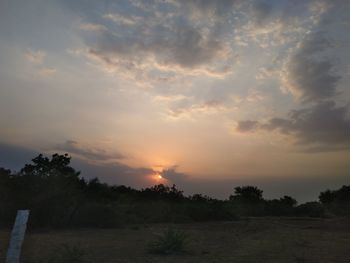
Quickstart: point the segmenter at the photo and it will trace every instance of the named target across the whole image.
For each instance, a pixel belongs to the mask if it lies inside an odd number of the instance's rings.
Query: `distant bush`
[[[176,188],[176,185],[173,184],[171,187],[161,184],[157,185],[156,185],[149,188],[142,189],[140,192],[140,198],[141,196],[143,200],[166,200],[175,202],[179,202],[184,200],[185,198],[182,191]]]
[[[72,223],[74,226],[91,227],[100,227],[105,228],[118,226],[121,224],[120,220],[117,216],[115,210],[112,206],[107,204],[93,203],[86,203],[77,210],[72,219]]]
[[[193,221],[235,220],[241,216],[308,216],[317,217],[327,215],[350,215],[350,186],[344,186],[337,190],[321,192],[319,198],[320,202],[311,202],[296,206],[296,200],[289,196],[285,196],[279,199],[267,200],[263,198],[263,191],[254,186],[243,186],[234,188],[234,193],[229,196],[229,200],[219,200],[205,195],[197,194],[186,196],[175,185],[169,186],[161,184],[139,190],[121,185],[117,186],[111,186],[96,179],[85,180],[80,173],[70,166],[71,157],[66,154],[62,155],[55,154],[48,158],[40,154],[16,173],[0,167],[0,225],[12,226],[18,209],[30,209],[29,227],[115,227],[125,223],[179,223]]]
[[[296,207],[295,210],[295,214],[298,216],[320,217],[323,217],[325,213],[324,207],[323,207],[321,203],[317,202],[307,202]]]
[[[320,193],[319,198],[320,202],[324,205],[327,210],[327,212],[331,214],[343,216],[350,215],[350,186],[345,186],[345,185],[340,188],[340,189],[332,191],[331,190],[327,190],[323,192]]]
[[[266,215],[275,216],[289,216],[294,215],[297,202],[294,198],[287,196],[283,197],[279,199],[267,200],[265,202],[265,213]]]
[[[186,242],[188,238],[186,234],[182,231],[176,230],[170,227],[165,232],[158,236],[156,241],[149,243],[148,247],[148,251],[151,253],[162,254],[166,255],[179,253],[184,251]]]
[[[224,220],[226,221],[235,220],[239,217],[237,215],[230,205],[223,201],[210,201],[206,202],[190,202],[185,205],[186,209],[186,214],[194,221],[211,221]]]

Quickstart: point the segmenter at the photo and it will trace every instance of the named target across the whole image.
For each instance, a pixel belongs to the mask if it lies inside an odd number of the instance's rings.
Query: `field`
[[[112,229],[49,230],[31,231],[27,232],[22,255],[22,263],[47,262],[42,260],[48,257],[52,252],[63,244],[83,250],[87,262],[123,262],[127,263],[148,262],[227,262],[255,263],[292,262],[329,263],[327,262],[346,263],[350,262],[350,218],[326,219],[292,218],[268,218],[252,218],[231,222],[218,222],[181,224],[173,225],[174,228],[184,231],[188,238],[184,252],[173,255],[155,255],[147,252],[147,246],[158,234],[163,232],[169,226],[164,224],[150,225],[135,225]],[[3,262],[10,230],[0,229],[0,262]]]

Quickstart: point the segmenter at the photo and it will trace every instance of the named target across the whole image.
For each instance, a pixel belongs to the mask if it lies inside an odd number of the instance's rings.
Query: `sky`
[[[147,0],[112,1],[78,0],[0,0],[0,166],[17,170],[38,154],[69,153],[72,157],[72,165],[88,178],[97,177],[104,182],[141,188],[160,183],[175,184],[187,194],[200,193],[227,199],[237,185],[255,185],[262,189],[266,198],[277,198],[287,194],[302,202],[316,200],[320,191],[337,188],[350,182],[350,0]]]

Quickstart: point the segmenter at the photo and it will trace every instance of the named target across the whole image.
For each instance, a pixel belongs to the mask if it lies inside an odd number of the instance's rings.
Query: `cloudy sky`
[[[315,200],[320,191],[350,183],[350,1],[340,0],[147,0],[112,1],[78,0],[0,0],[0,166],[17,170],[38,153],[69,153],[73,158],[73,165],[88,177],[98,176],[104,181],[115,184],[125,184],[139,188],[159,183],[176,184],[187,193],[200,192],[226,199],[236,185],[253,184],[263,189],[266,197],[271,198],[289,194],[301,201]]]

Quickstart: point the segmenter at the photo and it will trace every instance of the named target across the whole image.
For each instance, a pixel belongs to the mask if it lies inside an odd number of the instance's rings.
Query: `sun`
[[[159,182],[165,180],[165,179],[162,175],[162,174],[158,172],[152,175],[154,181],[155,180],[157,182]]]

